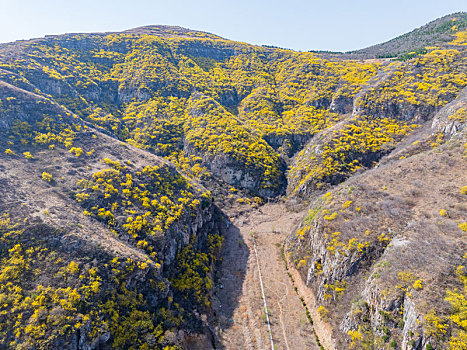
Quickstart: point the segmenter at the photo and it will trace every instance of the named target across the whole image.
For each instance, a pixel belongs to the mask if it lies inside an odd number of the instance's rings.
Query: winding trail
[[[227,228],[220,282],[223,288],[217,288],[213,302],[213,307],[216,311],[219,327],[216,348],[221,349],[250,349],[261,350],[271,349],[271,342],[261,289],[260,272],[264,288],[264,297],[268,307],[272,339],[275,349],[292,350],[319,349],[314,336],[312,327],[308,321],[302,304],[286,271],[281,255],[282,242],[294,229],[303,216],[302,212],[289,212],[283,204],[266,204],[259,208],[240,213],[234,210],[228,212],[231,225]],[[256,243],[256,256],[252,233]]]

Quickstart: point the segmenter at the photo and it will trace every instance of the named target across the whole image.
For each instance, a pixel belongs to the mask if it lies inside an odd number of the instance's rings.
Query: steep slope
[[[2,196],[0,203],[2,218],[0,225],[2,258],[0,268],[2,310],[0,338],[3,346],[14,348],[58,348],[66,345],[76,349],[91,348],[136,348],[182,346],[190,338],[183,334],[173,338],[171,330],[180,328],[209,334],[202,320],[193,311],[208,312],[211,283],[211,266],[215,263],[221,239],[218,233],[219,213],[212,203],[209,192],[178,173],[172,165],[149,153],[124,144],[87,126],[77,117],[46,98],[2,83],[0,90],[2,109],[0,126],[2,155],[0,159]]]
[[[465,187],[467,180],[466,146],[467,142],[465,111],[467,104],[465,89],[458,98],[443,108],[429,123],[435,136],[420,137],[412,143],[398,149],[382,160],[377,168],[353,177],[326,194],[315,198],[307,215],[294,236],[289,237],[287,248],[290,261],[301,272],[302,277],[317,299],[322,319],[331,323],[339,348],[365,348],[390,346],[403,349],[447,348],[460,349],[465,345],[465,333],[460,320],[455,315],[466,310],[456,305],[455,298],[462,298],[462,281],[465,277],[461,267],[456,270],[456,266],[464,264],[466,247],[465,222],[467,215]],[[439,132],[446,131],[446,143],[440,145]]]

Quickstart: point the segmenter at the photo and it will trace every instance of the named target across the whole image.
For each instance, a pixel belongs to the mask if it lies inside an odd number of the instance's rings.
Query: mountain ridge
[[[457,26],[459,30],[467,27],[467,12],[457,12],[443,16],[413,30],[382,43],[373,45],[362,49],[354,50],[346,52],[352,54],[369,54],[381,57],[396,57],[401,54],[407,53],[411,51],[417,51],[422,49],[426,46],[434,46],[443,41],[448,41],[452,32],[452,27]],[[447,33],[447,40],[444,40]]]
[[[400,35],[385,42],[368,46],[364,48],[347,51],[333,51],[314,49],[308,50],[309,52],[344,55],[348,54],[357,55],[368,55],[371,50],[372,57],[385,57],[385,55],[381,56],[382,51],[386,51],[386,55],[393,55],[390,57],[397,57],[397,55],[386,47],[391,44],[402,40],[406,40],[419,33],[422,35],[428,35],[432,31],[440,31],[442,28],[446,33],[444,26],[448,22],[454,20],[458,21],[452,25],[460,26],[459,30],[467,26],[467,12],[455,12],[438,18],[409,32]],[[16,42],[22,42],[62,36],[87,35],[108,35],[125,33],[139,35],[154,35],[170,37],[188,37],[208,38],[216,40],[223,40],[234,41],[209,32],[201,30],[196,30],[175,25],[164,25],[150,24],[117,31],[95,32],[79,32],[48,35],[42,37],[18,40],[11,42],[0,43],[0,46],[3,45]],[[424,46],[430,46],[436,44],[439,39],[429,38],[426,42],[422,39],[423,43],[419,43],[420,47],[412,47],[405,49],[396,49],[398,54],[420,49]],[[296,51],[301,53],[301,50],[296,50],[269,45],[249,44],[249,45]],[[240,41],[235,41],[239,43],[247,43]],[[378,52],[374,53],[375,49]]]

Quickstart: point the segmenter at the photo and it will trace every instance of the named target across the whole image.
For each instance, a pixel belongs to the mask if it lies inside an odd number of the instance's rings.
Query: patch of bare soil
[[[305,310],[287,273],[281,254],[282,244],[287,236],[293,231],[299,220],[303,217],[303,213],[289,211],[284,204],[267,204],[259,208],[239,214],[232,210],[228,213],[230,224],[227,230],[220,278],[213,304],[219,322],[217,348],[224,349],[271,349],[271,345],[259,280],[259,272],[261,274],[271,325],[272,337],[275,349],[295,350],[300,349],[319,349],[314,336],[312,327],[306,316]],[[252,233],[255,237],[258,257],[256,257],[253,245]]]

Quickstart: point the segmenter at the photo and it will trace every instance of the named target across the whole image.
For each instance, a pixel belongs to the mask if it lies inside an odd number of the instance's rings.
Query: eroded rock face
[[[400,103],[390,100],[381,105],[370,106],[366,107],[358,106],[355,108],[353,113],[356,115],[368,115],[380,118],[391,118],[406,121],[410,121],[416,123],[420,123],[431,119],[439,108],[427,105],[416,105],[404,102],[405,103]]]
[[[404,293],[386,295],[384,289],[373,276],[379,273],[377,268],[372,270],[372,276],[365,281],[364,288],[357,302],[352,305],[352,309],[345,316],[340,323],[339,330],[346,334],[350,331],[357,331],[364,317],[366,323],[370,324],[373,333],[381,337],[397,334],[400,340],[400,349],[405,350],[421,349],[427,343],[424,337],[423,320],[423,315],[416,309],[416,302],[420,302],[420,300],[415,301],[411,295],[418,292],[412,289],[409,293]],[[384,253],[378,261],[386,261],[392,253],[390,250],[397,250],[404,246],[408,246],[409,242],[403,237],[395,237],[388,246],[389,251]],[[392,317],[398,313],[402,313],[402,317],[397,320]]]
[[[317,108],[322,108],[326,109],[330,108],[331,102],[332,101],[328,98],[319,98],[310,102],[311,105]]]
[[[280,151],[281,155],[285,158],[291,157],[305,145],[310,140],[311,136],[304,134],[305,135],[299,134],[287,135],[285,136],[281,135],[269,134],[264,137],[265,141],[275,149],[275,150]]]
[[[187,245],[190,243],[190,239],[195,238],[193,245],[199,249],[206,245],[207,234],[212,234],[219,233],[221,219],[219,210],[217,208],[209,199],[203,199],[202,205],[197,208],[195,212],[188,212],[177,222],[171,227],[165,235],[162,247],[164,265],[171,266],[175,260],[177,253]]]
[[[352,113],[353,110],[354,98],[342,95],[337,97],[333,97],[332,101],[329,108],[331,112],[342,114],[347,114]]]
[[[463,130],[463,129],[467,123],[467,89],[463,89],[457,98],[445,106],[437,113],[433,119],[432,128],[434,132],[442,132],[449,137],[450,137]]]
[[[423,323],[423,318],[421,314],[416,311],[415,304],[410,297],[406,296],[404,303],[404,313],[403,317],[404,323],[404,327],[402,333],[403,338],[402,343],[402,349],[422,349],[424,344],[423,329],[422,325]],[[413,337],[409,334],[419,334],[419,335],[411,345],[410,343]]]
[[[184,151],[189,155],[200,156],[203,160],[203,162],[214,175],[226,183],[236,188],[240,188],[248,190],[250,193],[258,195],[265,198],[270,197],[274,197],[284,192],[284,186],[277,187],[275,184],[265,183],[264,182],[261,174],[257,174],[233,159],[229,155],[220,153],[215,155],[201,152],[195,149],[189,144],[186,141]],[[282,174],[282,180],[285,184],[285,178]],[[281,164],[284,169],[286,164]]]
[[[0,81],[0,98],[2,98],[2,109],[0,109],[0,129],[6,130],[10,130],[15,123],[19,121],[31,124],[41,120],[46,115],[54,118],[56,123],[73,122],[79,124],[83,122],[63,107],[51,100],[43,96],[27,91],[4,82]]]
[[[119,103],[128,103],[132,100],[135,99],[138,101],[146,101],[150,99],[151,97],[151,93],[145,89],[134,86],[128,87],[124,86],[120,86],[118,90],[118,99]]]

